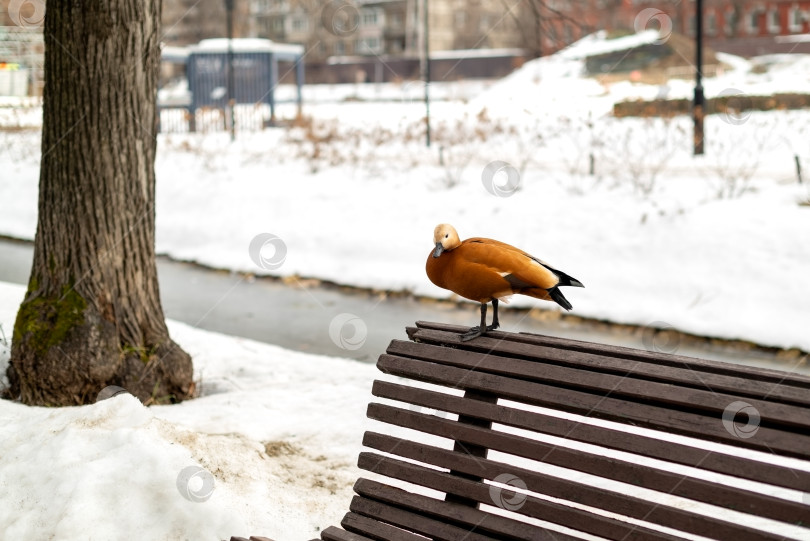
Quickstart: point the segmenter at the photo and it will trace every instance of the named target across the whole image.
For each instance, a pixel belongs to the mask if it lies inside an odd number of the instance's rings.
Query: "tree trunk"
[[[192,359],[169,338],[159,297],[154,247],[155,219],[156,82],[158,78],[161,0],[48,0],[44,31],[46,51],[41,165],[38,216],[34,260],[27,293],[16,318],[8,376],[11,397],[33,405],[67,405],[91,403],[106,385],[120,385],[146,403],[178,401],[193,396]]]

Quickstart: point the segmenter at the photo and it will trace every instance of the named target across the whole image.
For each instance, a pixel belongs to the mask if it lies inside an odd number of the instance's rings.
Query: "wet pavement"
[[[372,363],[394,338],[406,339],[404,328],[418,320],[438,321],[462,325],[474,325],[480,316],[477,304],[441,302],[409,296],[373,292],[322,284],[315,280],[258,278],[253,276],[211,269],[159,257],[158,268],[162,303],[167,317],[203,329],[252,339],[303,352],[352,358]],[[765,349],[753,349],[746,345],[722,343],[672,333],[655,335],[651,329],[618,326],[571,317],[558,317],[555,311],[517,309],[506,307],[499,312],[503,331],[523,331],[638,348],[656,348],[685,355],[810,373],[806,357],[802,366],[797,366],[797,357]],[[0,238],[0,281],[27,284],[33,253],[33,244]]]

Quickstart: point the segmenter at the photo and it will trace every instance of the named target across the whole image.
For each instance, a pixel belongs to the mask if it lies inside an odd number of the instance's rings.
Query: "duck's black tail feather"
[[[561,271],[554,270],[555,274],[558,276],[559,280],[558,286],[566,286],[581,287],[585,287],[580,281]]]
[[[558,304],[562,307],[567,310],[571,310],[573,305],[569,302],[558,288],[557,286],[556,286],[547,290],[551,298]]]

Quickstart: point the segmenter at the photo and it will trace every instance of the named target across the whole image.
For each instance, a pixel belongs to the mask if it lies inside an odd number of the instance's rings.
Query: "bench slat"
[[[629,462],[513,435],[472,426],[466,426],[453,421],[381,404],[371,403],[368,408],[368,417],[386,423],[464,442],[522,457],[582,472],[713,505],[793,524],[800,523],[810,524],[810,506],[766,495]]]
[[[480,533],[476,530],[472,531],[397,507],[378,501],[358,496],[354,496],[350,508],[352,512],[402,528],[438,541],[499,541],[495,538]]]
[[[677,367],[640,362],[630,363],[626,360],[592,353],[556,349],[546,346],[532,346],[530,355],[520,354],[526,345],[512,342],[497,343],[497,347],[492,347],[490,342],[467,346],[463,349],[451,349],[434,344],[442,341],[426,340],[420,343],[393,340],[386,353],[426,360],[442,360],[444,364],[459,366],[465,361],[481,362],[477,369],[488,371],[500,367],[504,374],[507,366],[499,365],[505,357],[518,356],[526,361],[516,364],[514,375],[536,379],[540,376],[544,380],[564,382],[573,375],[579,378],[602,378],[608,376],[613,379],[627,377],[641,382],[641,389],[657,387],[666,391],[669,384],[678,384],[675,404],[689,404],[688,394],[694,390],[715,393],[724,393],[749,400],[764,400],[806,407],[810,406],[810,390],[774,382],[765,382],[719,374],[697,372],[689,366]],[[780,418],[782,414],[774,413],[775,418]],[[726,404],[735,399],[730,397]]]
[[[626,347],[595,343],[524,332],[518,333],[511,333],[500,331],[493,331],[475,341],[490,339],[550,347],[603,355],[619,358],[672,366],[687,366],[697,371],[738,376],[743,373],[748,379],[795,385],[810,390],[810,376],[780,370],[740,365],[672,354],[667,354]],[[441,331],[457,335],[467,331],[469,327],[432,322],[416,321],[417,327],[407,327],[406,332],[411,340],[419,340],[423,331],[432,330]],[[453,347],[468,345],[473,342],[459,343],[457,336],[448,340]]]
[[[496,536],[500,539],[519,541],[530,539],[534,541],[575,541],[579,539],[565,534],[530,525],[508,518],[490,514],[464,505],[445,502],[366,479],[360,478],[355,484],[354,491],[365,497],[398,506],[451,523],[461,525],[471,530],[479,531]]]
[[[742,439],[734,436],[726,430],[719,416],[713,418],[708,416],[695,414],[582,391],[562,388],[552,385],[518,380],[492,374],[484,374],[470,370],[384,354],[378,359],[377,367],[385,373],[455,388],[463,384],[464,388],[488,392],[503,398],[534,405],[548,407],[578,414],[642,426],[701,438],[788,456],[805,457],[810,446],[810,436],[761,426],[753,437]]]
[[[379,434],[367,433],[366,445],[378,450],[425,463],[467,472],[491,480],[505,474],[519,478],[533,491],[557,498],[683,531],[713,538],[730,539],[737,541],[774,540],[783,538],[762,531],[634,497],[594,487],[574,481],[532,471],[487,459],[473,458],[452,451]],[[360,468],[393,478],[442,491],[458,493],[489,505],[497,505],[492,496],[492,485],[469,481],[434,469],[369,452],[362,452],[357,463]],[[568,507],[569,514],[560,511],[566,505],[551,502],[529,495],[521,503],[520,514],[609,538],[623,540],[628,533],[639,531],[659,539],[678,539],[678,537],[606,517],[584,510]],[[504,491],[510,501],[514,501],[514,494]],[[579,513],[579,518],[572,518],[571,513]]]
[[[719,418],[727,406],[741,397],[708,390],[632,378],[633,370],[626,371],[626,375],[599,373],[591,370],[575,369],[552,365],[541,362],[499,356],[492,353],[463,351],[422,344],[403,343],[407,348],[392,343],[389,349],[408,349],[410,353],[404,356],[460,368],[473,369],[479,372],[501,375],[520,380],[552,384],[578,390],[604,393],[647,403],[664,405],[669,408],[685,411],[699,411],[714,412]],[[799,429],[810,432],[810,414],[807,407],[795,406],[748,398],[747,403],[755,407],[761,416],[760,425],[783,426],[790,430]]]
[[[583,423],[573,423],[568,420],[536,412],[525,411],[499,405],[475,403],[453,395],[378,380],[373,383],[372,395],[382,398],[386,398],[437,410],[477,417],[492,422],[532,431],[636,454],[697,468],[796,490],[806,490],[810,485],[810,472],[799,470],[653,438]]]
[[[519,511],[521,515],[560,525],[579,532],[589,533],[610,539],[620,539],[624,541],[640,541],[645,540],[674,541],[682,538],[642,526],[633,524],[584,510],[532,496],[528,496],[521,504]],[[443,472],[376,454],[362,452],[357,462],[361,468],[407,482],[443,491],[468,496],[486,505],[497,506],[492,498],[491,485],[465,479]],[[508,491],[504,491],[511,499],[513,495]]]
[[[351,532],[346,531],[333,526],[331,526],[321,531],[321,541],[374,541],[373,539]]]
[[[377,541],[425,541],[424,537],[401,529],[352,512],[346,514],[341,522],[341,526],[346,530],[360,535]]]

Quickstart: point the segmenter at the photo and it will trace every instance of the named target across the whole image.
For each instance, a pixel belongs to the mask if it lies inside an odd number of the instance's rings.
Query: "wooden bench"
[[[402,379],[374,381],[373,394],[381,400],[368,405],[368,417],[385,424],[364,435],[363,444],[372,450],[360,453],[358,467],[376,474],[377,480],[360,478],[354,486],[356,494],[340,526],[322,530],[322,541],[527,540],[601,538],[624,540],[706,538],[737,541],[810,537],[810,378],[791,373],[536,335],[495,332],[462,344],[457,336],[467,328],[420,322],[407,332],[413,342],[394,340],[376,364],[382,372]]]

